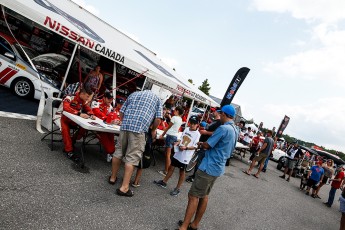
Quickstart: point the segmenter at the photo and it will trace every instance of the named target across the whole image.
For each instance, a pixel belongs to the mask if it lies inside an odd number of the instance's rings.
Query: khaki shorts
[[[116,145],[116,149],[113,155],[113,157],[120,159],[125,163],[132,164],[130,165],[138,166],[139,163],[142,157],[142,155],[145,149],[146,140],[145,139],[145,133],[136,133],[128,131],[120,131],[120,134]]]
[[[259,156],[255,156],[253,160],[257,161],[258,163],[259,161],[259,164],[263,163],[266,159],[268,155],[266,154],[260,153]]]
[[[189,195],[200,198],[202,198],[208,195],[209,195],[210,192],[214,184],[214,183],[218,177],[208,175],[208,174],[200,170],[197,170],[194,181],[189,191]]]
[[[286,158],[285,164],[285,168],[286,167],[289,169],[293,169],[294,168],[296,163],[297,163],[297,161],[289,158]]]

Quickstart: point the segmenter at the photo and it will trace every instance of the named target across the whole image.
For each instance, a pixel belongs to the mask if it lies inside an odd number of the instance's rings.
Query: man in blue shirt
[[[125,171],[122,186],[115,191],[117,195],[130,197],[134,195],[132,191],[129,188],[130,180],[135,166],[138,166],[145,148],[146,141],[145,138],[145,133],[149,131],[149,127],[152,123],[151,133],[152,137],[156,139],[156,129],[160,123],[162,118],[162,104],[160,98],[151,91],[149,90],[133,92],[127,99],[120,110],[120,117],[122,121],[119,138],[116,147],[115,153],[113,154],[112,165],[112,173],[108,181],[111,184],[115,184],[117,178],[117,174],[122,160],[125,164]]]
[[[196,173],[194,181],[189,192],[188,199],[189,199],[184,219],[183,221],[179,221],[180,230],[191,229],[196,229],[199,227],[199,223],[206,209],[208,201],[208,196],[212,188],[214,183],[218,177],[224,174],[226,161],[230,156],[235,148],[237,137],[237,130],[233,121],[236,112],[233,106],[229,105],[226,105],[222,107],[220,114],[220,120],[222,125],[217,128],[206,142],[199,142],[198,144],[200,148],[206,149],[205,156],[201,163],[197,172]],[[191,222],[194,215],[195,215],[193,222]]]

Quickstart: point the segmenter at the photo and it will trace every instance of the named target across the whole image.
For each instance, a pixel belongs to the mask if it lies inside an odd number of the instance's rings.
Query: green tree
[[[198,87],[198,89],[205,93],[207,95],[209,95],[209,92],[211,88],[208,82],[208,79],[206,79],[202,82],[201,86]]]
[[[193,80],[192,79],[188,79],[189,82],[194,85]]]

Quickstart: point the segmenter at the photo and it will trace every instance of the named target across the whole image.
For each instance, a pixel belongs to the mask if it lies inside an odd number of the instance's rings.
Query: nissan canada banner
[[[290,119],[289,117],[285,115],[285,116],[280,125],[278,129],[276,137],[280,138],[282,136],[283,132],[288,124]]]
[[[221,102],[221,106],[228,105],[230,104],[239,88],[246,77],[250,70],[250,69],[246,67],[243,67],[238,70],[230,83],[230,84]]]

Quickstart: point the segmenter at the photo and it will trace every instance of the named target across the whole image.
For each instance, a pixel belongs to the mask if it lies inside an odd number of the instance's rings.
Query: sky
[[[107,0],[72,0],[157,54],[159,58],[187,79],[192,79],[197,87],[207,78],[211,88],[210,95],[222,98],[233,76],[239,68],[248,66],[251,70],[232,101],[241,106],[243,116],[247,119],[253,118],[255,123],[263,122],[265,128],[278,127],[285,114],[290,117],[290,122],[284,133],[301,140],[311,142],[326,148],[345,152],[345,139],[343,134],[345,129],[345,78],[344,74],[345,60],[345,0],[267,0],[215,1],[205,0],[173,1],[135,0],[129,1]]]

